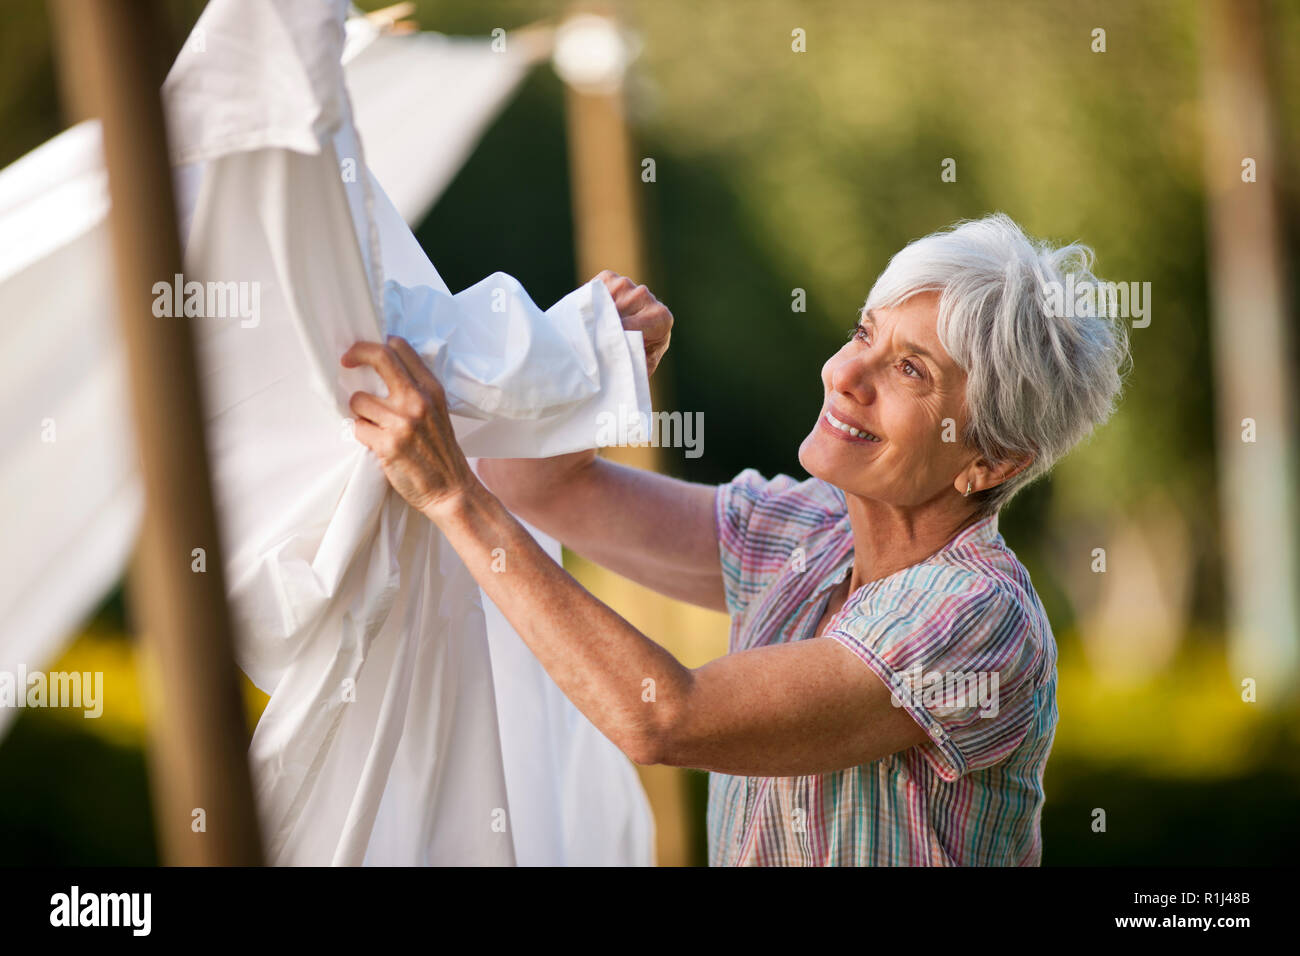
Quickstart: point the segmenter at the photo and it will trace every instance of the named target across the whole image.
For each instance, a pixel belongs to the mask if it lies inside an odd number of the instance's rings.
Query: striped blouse
[[[935,555],[852,593],[822,635],[840,641],[883,681],[930,737],[925,743],[866,764],[827,774],[792,777],[751,777],[709,774],[708,831],[710,865],[1039,865],[1042,780],[1056,725],[1056,648],[1048,619],[1025,570],[998,534],[996,514],[964,529]],[[843,491],[815,478],[801,483],[783,474],[769,481],[749,468],[717,490],[715,509],[727,606],[732,618],[729,652],[810,638],[827,607],[828,592],[852,570],[853,540]]]

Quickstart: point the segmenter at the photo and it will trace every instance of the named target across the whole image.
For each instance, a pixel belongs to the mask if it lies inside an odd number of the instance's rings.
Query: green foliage
[[[92,729],[82,729],[50,710],[26,710],[14,721],[0,745],[0,865],[50,866],[155,865],[158,861],[144,751],[138,746],[118,745]]]

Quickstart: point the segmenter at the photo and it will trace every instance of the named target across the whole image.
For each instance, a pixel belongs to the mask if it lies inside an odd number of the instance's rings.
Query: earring
[[[972,482],[968,479],[968,485],[966,490],[963,494],[963,498],[970,495],[972,488]]]

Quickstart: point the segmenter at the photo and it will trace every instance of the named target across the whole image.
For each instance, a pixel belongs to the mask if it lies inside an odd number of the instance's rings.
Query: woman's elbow
[[[662,750],[656,741],[648,737],[637,737],[626,741],[619,747],[631,762],[639,766],[655,766],[665,763],[661,756]]]
[[[665,700],[645,704],[657,708],[653,720],[641,722],[625,731],[617,742],[620,748],[631,761],[640,766],[686,766],[683,750],[682,717],[685,708],[670,706]]]

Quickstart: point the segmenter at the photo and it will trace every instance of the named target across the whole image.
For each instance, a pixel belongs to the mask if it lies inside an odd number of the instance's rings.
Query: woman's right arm
[[[688,482],[607,461],[591,450],[545,459],[479,459],[478,470],[481,480],[511,511],[583,557],[664,595],[714,610],[726,611],[714,510],[716,486]]]

